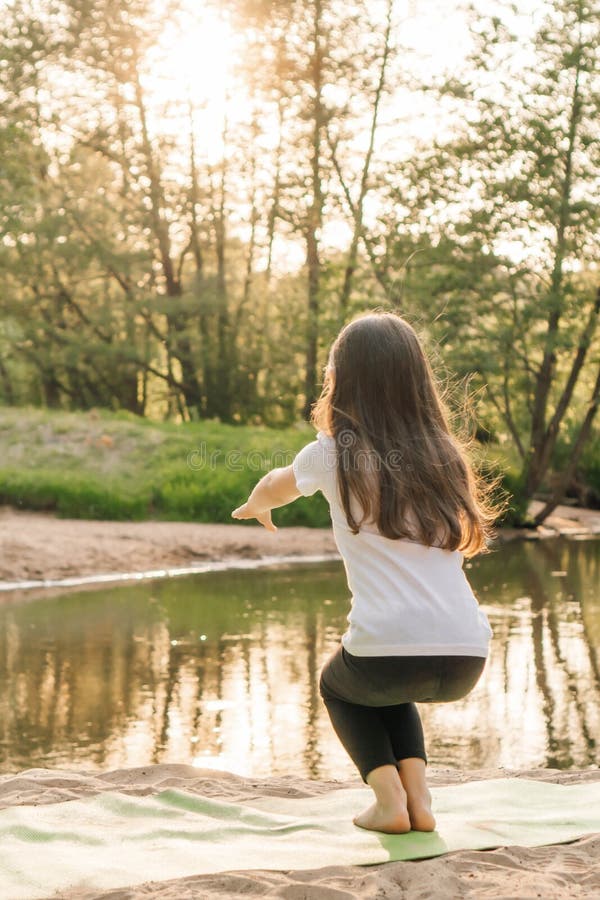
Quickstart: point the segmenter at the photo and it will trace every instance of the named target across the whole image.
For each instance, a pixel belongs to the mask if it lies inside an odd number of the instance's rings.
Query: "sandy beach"
[[[307,870],[242,870],[163,881],[105,891],[77,889],[59,893],[66,900],[150,897],[177,900],[186,898],[275,897],[289,900],[375,900],[407,898],[414,900],[454,900],[458,898],[505,898],[557,900],[568,898],[597,898],[600,894],[600,833],[565,844],[528,848],[514,845],[487,851],[461,850],[430,859],[363,866],[333,866]],[[232,802],[266,796],[311,797],[342,788],[360,786],[359,779],[331,782],[299,779],[293,775],[262,780],[241,777],[235,774],[180,765],[159,765],[89,775],[70,771],[37,769],[0,777],[0,807],[27,804],[47,804],[76,799],[114,790],[131,795],[146,795],[172,788]],[[600,769],[563,772],[552,769],[514,770],[498,769],[461,772],[431,768],[428,778],[431,785],[444,785],[489,778],[516,777],[569,784],[600,780]]]
[[[125,572],[140,573],[164,568],[193,567],[212,562],[243,559],[256,560],[267,557],[301,557],[323,554],[337,556],[332,530],[301,527],[281,527],[275,534],[258,525],[226,524],[203,524],[155,521],[135,522],[94,521],[58,518],[49,514],[18,511],[4,506],[0,511],[0,584],[10,582],[54,580]],[[499,540],[547,538],[558,535],[600,535],[600,511],[563,506],[557,509],[544,525],[535,530],[502,529]],[[540,505],[533,502],[533,512]]]

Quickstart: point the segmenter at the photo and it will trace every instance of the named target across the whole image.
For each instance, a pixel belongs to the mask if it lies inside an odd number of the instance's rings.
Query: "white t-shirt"
[[[354,535],[348,526],[337,485],[337,459],[334,439],[319,430],[316,440],[308,444],[297,454],[292,465],[298,489],[303,496],[311,496],[319,489],[328,501],[335,540],[343,560],[352,597],[347,629],[341,639],[346,651],[357,656],[460,655],[487,657],[492,630],[486,615],[479,605],[462,569],[464,556],[461,552],[426,546],[406,539],[389,539],[380,533],[374,523],[361,525],[359,534]],[[360,505],[352,497],[351,508],[358,522],[361,517]]]

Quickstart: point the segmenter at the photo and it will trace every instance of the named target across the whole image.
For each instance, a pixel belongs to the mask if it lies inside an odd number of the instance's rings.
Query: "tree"
[[[277,218],[302,238],[305,250],[306,293],[303,415],[307,419],[318,392],[318,363],[322,346],[329,342],[330,334],[322,330],[323,319],[331,319],[336,331],[346,318],[356,268],[364,202],[367,194],[380,105],[388,90],[387,70],[392,52],[392,0],[377,4],[355,3],[351,8],[337,0],[294,0],[288,3],[266,3],[262,0],[242,0],[233,4],[241,20],[259,33],[255,48],[260,52],[264,81],[255,86],[266,97],[275,95],[280,114],[283,109],[286,141],[276,167],[272,226]],[[351,240],[338,291],[338,314],[331,315],[329,294],[333,287],[325,280],[327,263],[322,232],[332,214],[350,219]],[[367,148],[359,153],[350,146],[359,121],[362,128],[366,120],[370,139]],[[355,192],[352,171],[360,171]]]
[[[590,433],[599,402],[600,362],[596,333],[600,307],[598,278],[600,206],[598,191],[600,160],[598,123],[600,112],[600,7],[582,0],[554,0],[543,22],[530,37],[511,32],[503,18],[473,20],[476,48],[467,72],[448,77],[436,90],[453,121],[454,136],[415,156],[394,173],[396,184],[388,184],[386,209],[400,208],[404,216],[387,230],[373,267],[389,296],[400,283],[403,303],[425,312],[443,346],[446,362],[459,372],[476,372],[498,414],[502,417],[521,460],[520,488],[527,501],[543,487],[568,411],[573,431],[570,460],[535,522],[542,522],[564,495]]]

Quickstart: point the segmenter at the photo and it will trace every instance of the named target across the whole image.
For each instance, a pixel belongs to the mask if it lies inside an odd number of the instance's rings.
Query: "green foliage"
[[[8,469],[0,469],[0,502],[7,503],[19,508],[56,512],[60,517],[115,520],[140,520],[148,517],[148,492],[141,488],[132,488],[128,481],[119,479],[112,483],[100,478],[95,479],[39,467],[34,473]]]
[[[490,445],[481,448],[475,455],[475,461],[478,472],[486,482],[493,485],[490,499],[493,505],[498,511],[498,517],[495,523],[496,527],[528,527],[531,523],[528,513],[528,499],[524,490],[524,484],[519,461],[509,446],[501,448],[496,445]]]
[[[526,494],[522,473],[508,469],[502,473],[501,491],[503,496],[507,496],[508,504],[505,511],[501,516],[497,524],[501,526],[511,527],[526,527],[532,524],[528,512],[528,498]]]
[[[600,435],[597,434],[594,439],[587,444],[582,456],[580,466],[580,471],[584,482],[588,490],[586,501],[587,505],[593,506],[595,508],[600,508]]]
[[[231,511],[245,500],[260,477],[271,468],[289,464],[299,449],[314,438],[314,430],[305,425],[284,430],[244,426],[229,426],[216,422],[155,424],[126,412],[58,413],[33,408],[3,410],[0,419],[0,449],[4,463],[0,471],[0,501],[25,509],[55,512],[62,517],[122,520],[154,519],[232,523]],[[327,504],[322,497],[302,498],[272,515],[277,524],[323,527],[329,524]]]
[[[440,82],[438,100],[456,123],[450,134],[432,146],[423,146],[385,182],[386,207],[401,204],[402,216],[390,224],[379,240],[379,258],[387,262],[386,282],[402,281],[402,305],[428,325],[448,371],[472,378],[472,386],[479,389],[486,426],[512,442],[521,459],[509,481],[516,504],[511,516],[520,520],[527,501],[554,484],[553,502],[560,501],[563,485],[551,472],[555,441],[568,420],[584,426],[583,441],[591,437],[590,400],[598,390],[598,326],[600,302],[598,287],[600,204],[596,187],[599,173],[597,153],[589,152],[596,142],[600,100],[600,75],[597,64],[598,8],[573,0],[553,0],[546,5],[539,30],[514,36],[501,19],[473,11],[474,51],[459,74]],[[501,11],[507,22],[520,15],[516,7]],[[579,445],[571,444],[569,457],[579,452]]]
[[[586,445],[583,451],[573,479],[567,490],[567,497],[586,507],[600,509],[600,432],[597,431]],[[569,461],[574,436],[571,429],[559,437],[553,460],[553,467],[555,471],[559,472],[565,468]]]

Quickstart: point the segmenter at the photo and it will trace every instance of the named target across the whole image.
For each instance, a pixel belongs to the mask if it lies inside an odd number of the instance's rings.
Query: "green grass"
[[[126,520],[156,519],[207,522],[232,522],[231,511],[243,502],[262,475],[274,466],[288,464],[303,445],[314,439],[314,430],[303,424],[282,431],[263,427],[235,427],[212,421],[182,424],[152,422],[124,413],[113,414],[103,411],[69,413],[33,408],[4,408],[0,410],[0,501],[23,509],[52,511],[63,517]],[[327,504],[320,495],[297,502],[273,513],[276,522],[321,527],[329,524]]]
[[[242,503],[263,474],[275,466],[290,464],[298,450],[314,438],[314,430],[304,422],[282,431],[260,426],[235,427],[212,421],[180,424],[151,422],[129,414],[100,411],[72,413],[33,408],[0,408],[0,501],[23,509],[51,511],[63,517],[116,520],[154,519],[222,523],[232,523],[231,510]],[[274,511],[274,522],[283,525],[329,526],[327,503],[319,493]],[[496,448],[482,451],[493,469],[506,471],[506,484],[509,488],[513,461]]]

